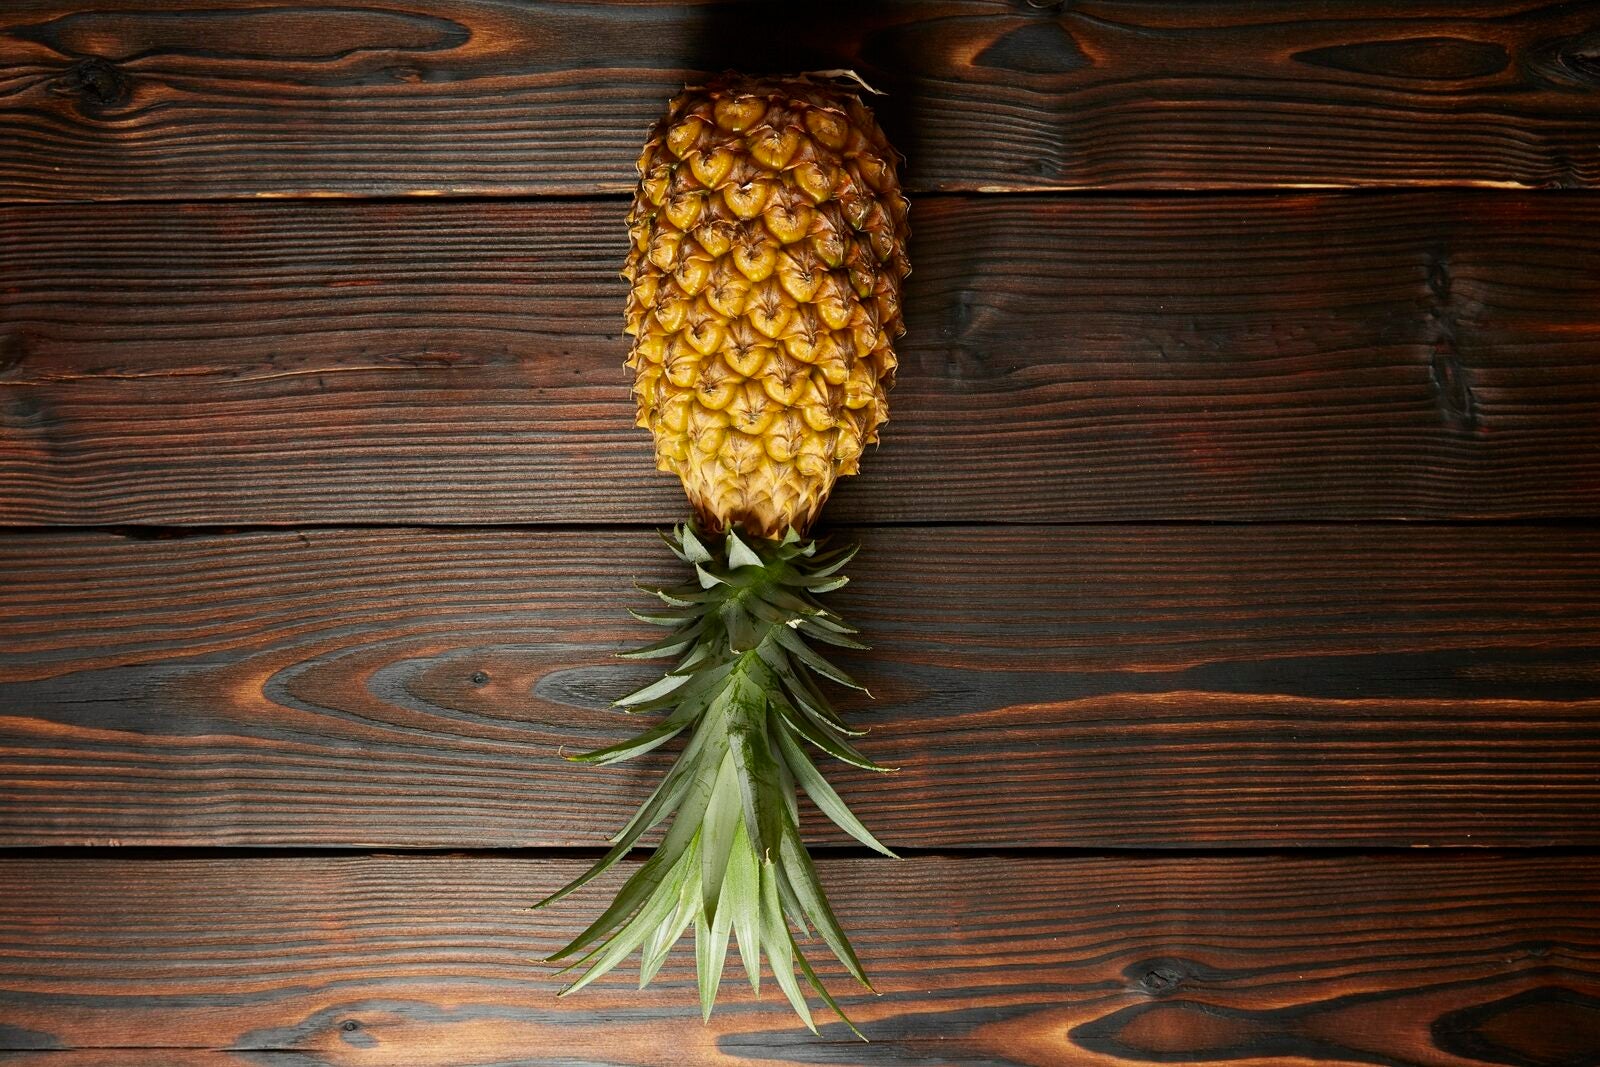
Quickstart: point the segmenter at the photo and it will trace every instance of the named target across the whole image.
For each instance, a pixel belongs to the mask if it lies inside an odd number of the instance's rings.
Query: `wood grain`
[[[753,72],[854,68],[887,94],[876,105],[905,153],[912,187],[927,190],[1247,187],[1451,183],[1508,186],[1590,186],[1600,179],[1600,16],[1591,3],[1350,0],[1336,11],[1307,0],[1000,2],[996,0],[902,0],[870,4],[825,0],[798,8],[764,3],[594,4],[442,0],[419,6],[217,0],[198,10],[184,0],[24,0],[0,12],[0,199],[200,198],[261,195],[580,194],[626,189],[643,132],[683,82],[732,66]]]
[[[838,522],[1600,516],[1600,244],[1600,202],[1587,197],[1459,193],[1160,200],[926,199],[917,204],[907,335],[885,443],[829,505]],[[675,521],[686,509],[676,481],[654,472],[648,436],[634,426],[622,360],[621,205],[570,201],[539,204],[276,204],[31,207],[0,212],[0,523],[394,523]]]
[[[878,698],[840,700],[853,720],[872,729],[865,748],[896,775],[828,769],[859,815],[893,845],[914,847],[1600,844],[1600,550],[1600,532],[1553,528],[1132,527],[1109,529],[869,529],[855,582],[835,598],[866,630],[875,650],[843,659]],[[629,580],[669,578],[671,560],[648,531],[304,531],[140,540],[82,532],[0,538],[0,845],[595,846],[624,821],[671,759],[665,753],[619,768],[587,768],[559,760],[560,749],[601,747],[637,728],[606,703],[650,679],[651,669],[609,655],[649,630],[624,616]],[[819,842],[848,843],[811,813],[807,831]]]
[[[167,1049],[213,1050],[216,1064],[481,1064],[962,1064],[976,1067],[1230,1062],[1563,1067],[1586,1062],[1600,1044],[1600,869],[1592,857],[1442,856],[1085,859],[828,861],[821,872],[882,996],[850,995],[838,965],[818,966],[874,1042],[862,1047],[836,1022],[815,1039],[801,1028],[770,984],[759,1002],[733,973],[709,1027],[700,1022],[689,950],[681,944],[653,987],[642,993],[620,972],[561,1002],[548,968],[535,961],[576,931],[598,901],[569,902],[552,912],[527,912],[528,901],[580,870],[576,863],[497,857],[377,857],[122,861],[6,860],[0,871],[15,891],[0,898],[0,1002],[7,1006],[0,1048],[106,1049],[120,1065],[167,1063]]]

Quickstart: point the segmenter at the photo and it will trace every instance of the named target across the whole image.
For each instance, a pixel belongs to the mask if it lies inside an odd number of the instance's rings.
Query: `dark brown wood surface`
[[[0,1063],[7,1067],[506,1067],[800,1064],[987,1067],[1164,1064],[1600,1067],[1600,198],[1600,3],[1593,0],[928,0],[749,2],[22,0],[0,6]],[[854,68],[889,95],[874,99],[915,192],[906,339],[884,444],[830,502],[827,519],[866,546],[836,604],[865,627],[874,651],[842,658],[877,694],[840,703],[894,776],[828,768],[852,807],[908,860],[872,860],[805,809],[827,883],[884,996],[846,997],[874,1044],[804,1033],[773,989],[759,1002],[729,977],[719,1014],[702,1027],[683,949],[648,992],[619,974],[567,1001],[541,958],[596,915],[603,887],[545,914],[525,906],[575,873],[663,772],[669,752],[603,771],[560,760],[636,728],[606,703],[651,674],[610,654],[648,632],[625,616],[630,582],[674,573],[650,529],[686,512],[633,422],[621,360],[623,213],[643,131],[682,82],[732,65],[751,70]]]
[[[622,972],[560,1002],[557,981],[537,962],[580,928],[581,905],[529,913],[525,903],[580,870],[574,862],[474,856],[8,861],[0,872],[13,891],[0,897],[0,935],[9,956],[0,983],[10,1047],[104,1050],[66,1063],[193,1062],[159,1058],[171,1050],[214,1050],[214,1063],[351,1065],[751,1064],[1121,1065],[1184,1062],[1570,1066],[1587,1062],[1600,1037],[1600,865],[1591,858],[1477,853],[1318,858],[1280,856],[1036,859],[978,862],[944,859],[829,861],[820,870],[882,996],[846,995],[843,1002],[875,1043],[863,1047],[837,1022],[809,1036],[770,986],[758,1002],[735,972],[709,1028],[701,1025],[685,945],[644,993]],[[847,980],[836,965],[818,968],[843,991]],[[62,1061],[44,1054],[16,1062],[49,1066]]]
[[[979,190],[1475,183],[1502,186],[1592,186],[1600,177],[1600,16],[1593,3],[1526,0],[1349,0],[1332,7],[1303,0],[1003,2],[999,0],[663,4],[494,3],[489,0],[305,5],[272,0],[214,0],[198,10],[186,0],[21,0],[0,12],[0,199],[186,198],[263,195],[564,194],[625,190],[643,131],[683,82],[732,65],[747,71],[854,68],[887,94],[878,104],[917,189]]]
[[[836,521],[1064,521],[1202,518],[1542,517],[1600,514],[1600,241],[1600,202],[1588,196],[1483,193],[1083,200],[1063,198],[923,199],[916,206],[909,327],[884,445],[829,506]],[[621,363],[621,202],[532,204],[238,204],[14,208],[0,217],[0,523],[669,522],[684,514],[681,489],[653,471],[648,435],[635,428]]]
[[[873,757],[902,769],[892,777],[828,768],[862,816],[891,844],[916,847],[1600,844],[1600,600],[1600,531],[1533,527],[1171,527],[868,529],[855,583],[832,598],[869,633],[873,652],[843,659],[876,690],[877,700],[842,699]],[[0,618],[0,778],[10,782],[0,814],[0,844],[514,846],[597,845],[629,815],[670,760],[665,754],[621,768],[574,767],[557,754],[607,744],[639,728],[607,703],[650,678],[650,667],[610,656],[650,632],[621,609],[646,602],[626,582],[670,578],[674,563],[648,530],[613,531],[304,530],[137,541],[107,534],[13,535],[1,545]],[[815,840],[846,843],[811,817]]]

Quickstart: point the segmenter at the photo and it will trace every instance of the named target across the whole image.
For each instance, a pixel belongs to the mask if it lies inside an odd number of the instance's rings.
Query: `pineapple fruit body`
[[[654,435],[658,468],[679,475],[704,532],[737,528],[762,539],[808,529],[839,476],[856,473],[864,446],[877,441],[897,363],[891,343],[903,332],[899,287],[909,271],[906,252],[908,206],[896,176],[897,155],[855,93],[834,80],[810,78],[760,79],[728,76],[675,97],[637,161],[640,181],[629,219],[631,246],[623,276],[632,284],[626,319],[639,423]]]

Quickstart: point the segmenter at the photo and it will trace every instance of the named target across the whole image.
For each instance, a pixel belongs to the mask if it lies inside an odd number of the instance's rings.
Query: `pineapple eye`
[[[848,139],[848,125],[843,115],[833,111],[817,109],[807,111],[805,118],[805,125],[815,139],[825,146],[836,151],[843,149]]]
[[[728,405],[727,413],[734,428],[746,434],[759,435],[765,432],[775,419],[778,409],[769,402],[764,390],[756,382],[748,381],[734,393]]]
[[[681,334],[673,336],[671,342],[667,345],[663,360],[666,379],[674,386],[685,389],[694,385],[699,371],[701,356],[692,346],[684,342]]]
[[[875,399],[877,383],[871,367],[863,360],[855,362],[850,368],[849,376],[845,384],[844,401],[845,407],[853,410],[863,408]]]
[[[820,204],[831,196],[837,177],[837,170],[830,166],[826,167],[816,162],[805,162],[794,168],[792,174],[800,188],[814,201]]]
[[[765,455],[764,451],[756,437],[735,430],[728,433],[717,461],[731,474],[739,478],[747,477],[757,470]]]
[[[831,329],[838,330],[844,328],[851,319],[853,302],[847,278],[840,278],[839,272],[829,271],[820,278],[817,291],[812,301],[820,319]]]
[[[767,337],[776,338],[782,333],[789,320],[791,312],[780,286],[769,280],[763,283],[752,295],[747,316],[752,326]]]
[[[660,294],[656,302],[653,314],[662,331],[666,333],[674,333],[682,328],[690,306],[686,298],[673,287],[669,286],[668,290]]]
[[[682,436],[662,436],[657,442],[658,470],[669,472],[674,469],[674,464],[684,462],[688,457],[688,443]]]
[[[722,357],[734,371],[747,378],[754,378],[761,373],[768,362],[775,354],[774,349],[767,345],[745,344],[730,341],[730,346],[723,350]]]
[[[735,160],[731,151],[724,147],[720,147],[708,152],[697,152],[690,155],[687,160],[693,177],[705,188],[714,189],[722,185],[732,168]]]
[[[723,187],[722,191],[724,202],[737,218],[748,220],[760,215],[768,200],[773,186],[769,181],[757,179],[737,184],[731,184]]]
[[[800,409],[802,416],[808,427],[817,432],[824,432],[837,426],[837,421],[828,406],[824,404],[815,404],[805,406]]]
[[[750,282],[762,282],[772,275],[778,261],[778,252],[772,241],[768,238],[763,226],[746,224],[734,249],[734,265]]]
[[[776,462],[785,463],[792,461],[802,446],[806,435],[806,428],[804,422],[792,412],[784,412],[769,428],[763,440],[764,447],[769,457]]]
[[[736,235],[735,224],[730,220],[718,218],[705,219],[693,232],[697,241],[710,256],[719,258],[727,254],[731,248]]]
[[[785,244],[791,244],[800,240],[809,234],[815,213],[808,205],[789,203],[779,203],[768,206],[763,216],[767,228],[775,238]]]
[[[640,188],[645,201],[652,205],[659,206],[666,197],[673,178],[674,170],[670,164],[663,163],[656,166],[642,179]]]
[[[863,450],[863,437],[854,419],[853,411],[848,418],[841,420],[835,445],[835,459],[842,472],[848,466],[852,466]]]
[[[832,353],[818,360],[816,365],[826,381],[833,386],[843,386],[850,376],[850,368],[843,356],[835,349]]]
[[[787,407],[796,406],[808,392],[809,368],[804,364],[786,353],[774,355],[767,365],[761,384],[767,395],[774,401]]]
[[[668,130],[665,140],[668,150],[679,159],[685,158],[701,141],[702,135],[709,125],[702,119],[692,115]]]
[[[674,434],[682,434],[687,429],[692,407],[692,394],[685,392],[678,392],[669,396],[663,401],[659,402],[656,408],[661,425]]]
[[[870,195],[863,190],[859,183],[852,181],[847,183],[841,188],[839,200],[846,219],[852,228],[859,230],[864,228],[868,214],[876,204]]]
[[[881,192],[889,173],[886,160],[874,153],[862,153],[851,160],[851,172],[861,181],[876,192]]]
[[[706,290],[705,297],[710,306],[719,313],[731,319],[741,316],[745,312],[747,298],[751,287],[749,281],[735,271],[729,276],[725,275],[717,278],[710,288]]]
[[[684,335],[687,339],[690,346],[703,356],[710,356],[721,348],[726,335],[726,328],[718,317],[707,317],[691,325]]]
[[[875,256],[880,263],[890,260],[896,250],[897,241],[887,213],[881,204],[874,203],[864,219],[862,228],[868,238]]]
[[[675,267],[683,237],[681,232],[663,228],[658,231],[651,240],[648,256],[651,262],[662,271],[669,272]]]
[[[673,277],[681,291],[689,295],[698,295],[710,281],[715,265],[713,259],[706,253],[698,251],[691,246],[682,257]]]
[[[824,276],[814,252],[804,245],[785,250],[781,257],[777,273],[780,283],[788,294],[800,303],[811,303],[822,286]]]
[[[777,129],[770,125],[765,125],[753,131],[748,143],[750,154],[764,166],[772,170],[782,170],[796,154],[801,144],[800,134],[792,129]]]
[[[705,205],[705,192],[698,190],[679,190],[672,191],[662,206],[662,212],[673,225],[682,230],[692,229],[698,220]]]
[[[767,102],[753,95],[719,98],[714,105],[714,114],[718,126],[731,132],[742,132],[756,125],[765,115],[768,109]]]

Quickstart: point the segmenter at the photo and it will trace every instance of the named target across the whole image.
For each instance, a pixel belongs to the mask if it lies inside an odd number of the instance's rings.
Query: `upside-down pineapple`
[[[702,1012],[709,1018],[731,935],[758,993],[763,950],[782,989],[806,1025],[813,1025],[794,967],[836,1012],[839,1006],[817,978],[794,933],[814,929],[852,975],[867,984],[860,963],[832,912],[798,830],[797,784],[845,832],[889,854],[849,811],[806,754],[808,746],[867,769],[883,770],[851,745],[854,736],[820,691],[811,673],[852,687],[856,683],[814,650],[811,641],[856,648],[851,629],[816,599],[847,581],[839,573],[855,549],[824,551],[804,537],[839,476],[856,472],[864,446],[877,440],[896,366],[892,343],[902,330],[899,290],[906,273],[907,203],[898,186],[895,154],[851,85],[831,76],[752,78],[729,75],[675,98],[645,144],[630,222],[631,248],[623,275],[632,285],[626,313],[639,424],[654,434],[658,467],[680,476],[697,520],[672,530],[667,545],[696,572],[692,584],[654,591],[665,606],[635,616],[672,629],[667,638],[626,655],[678,658],[666,677],[617,702],[628,712],[668,711],[664,720],[630,740],[574,759],[605,764],[631,758],[688,731],[690,739],[670,772],[594,868],[541,903],[556,901],[614,865],[654,826],[672,820],[654,854],[625,883],[601,918],[553,957],[585,971],[564,993],[584,986],[642,947],[641,985],[651,980],[680,934],[694,927]]]
[[[857,96],[831,81],[729,79],[679,95],[650,137],[637,164],[641,179],[630,220],[632,247],[623,276],[633,283],[626,314],[640,423],[654,434],[659,468],[680,476],[704,530],[717,533],[729,525],[767,539],[810,526],[838,475],[855,473],[864,445],[876,441],[896,365],[891,342],[902,330],[898,289],[908,269],[905,253],[907,202],[899,191],[894,152]]]

